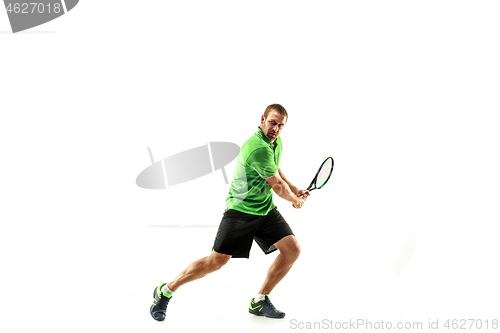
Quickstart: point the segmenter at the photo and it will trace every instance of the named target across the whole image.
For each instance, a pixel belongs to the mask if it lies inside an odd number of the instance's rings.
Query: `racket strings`
[[[319,187],[323,186],[328,180],[330,176],[332,170],[333,164],[332,159],[328,159],[322,166],[318,173],[318,175],[316,181],[316,186]]]

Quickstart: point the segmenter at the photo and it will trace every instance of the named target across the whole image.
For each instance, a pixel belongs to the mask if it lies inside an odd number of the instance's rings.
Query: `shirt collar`
[[[277,145],[278,136],[275,140],[274,143],[271,143],[268,138],[264,135],[262,130],[261,129],[259,125],[258,130],[256,133],[258,135],[269,145],[273,148],[275,148]]]

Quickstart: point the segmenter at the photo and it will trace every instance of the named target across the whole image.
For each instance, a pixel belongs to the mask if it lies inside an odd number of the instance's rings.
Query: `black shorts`
[[[249,258],[250,250],[254,239],[266,255],[276,250],[274,244],[284,237],[293,234],[292,230],[279,212],[274,207],[266,216],[254,215],[245,213],[231,209],[227,210],[224,214],[218,230],[214,244],[213,250],[218,253],[230,255],[234,258]]]

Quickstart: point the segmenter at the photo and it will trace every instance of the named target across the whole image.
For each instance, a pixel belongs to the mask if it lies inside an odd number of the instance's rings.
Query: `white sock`
[[[165,284],[161,289],[162,292],[168,294],[172,295],[173,294],[173,290],[172,292],[168,287],[168,284]]]
[[[257,298],[256,296],[254,300],[256,302],[262,301],[260,300],[264,300],[266,295],[264,294],[257,294]]]

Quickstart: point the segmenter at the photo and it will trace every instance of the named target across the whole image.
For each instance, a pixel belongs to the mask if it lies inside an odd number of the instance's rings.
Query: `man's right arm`
[[[265,179],[270,185],[275,193],[282,198],[286,200],[291,202],[295,208],[301,208],[304,203],[304,200],[293,193],[288,185],[281,177],[278,172],[273,176]]]

